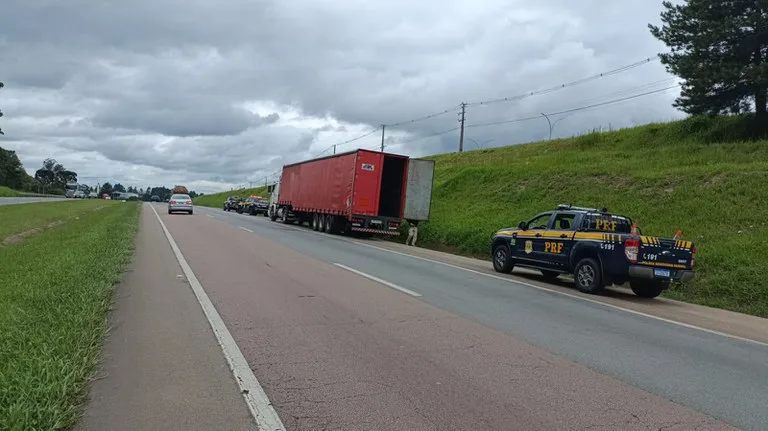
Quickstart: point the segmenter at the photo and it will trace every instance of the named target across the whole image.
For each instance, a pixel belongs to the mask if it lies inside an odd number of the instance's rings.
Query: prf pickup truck
[[[669,239],[641,235],[630,218],[610,213],[605,210],[559,205],[556,210],[542,213],[527,221],[521,222],[517,228],[502,229],[493,235],[491,250],[494,268],[497,272],[508,273],[516,266],[539,269],[545,278],[554,279],[561,274],[573,274],[577,288],[584,293],[601,293],[605,287],[614,284],[620,285],[628,282],[634,293],[641,297],[654,298],[668,288],[672,282],[687,281],[694,277],[695,246],[692,242],[679,239]]]

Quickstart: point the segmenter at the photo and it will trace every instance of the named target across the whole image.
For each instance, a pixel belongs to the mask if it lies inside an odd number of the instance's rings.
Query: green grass
[[[695,118],[667,124],[655,124],[607,133],[594,133],[569,139],[437,156],[432,218],[420,231],[420,240],[427,246],[452,249],[462,254],[489,256],[490,236],[499,228],[516,226],[518,222],[561,203],[606,208],[632,217],[646,234],[672,237],[679,228],[685,238],[697,244],[697,278],[692,282],[672,289],[665,295],[676,299],[768,317],[768,241],[768,226],[763,209],[768,208],[768,140],[754,140],[747,120],[740,117],[709,119]]]
[[[193,200],[194,205],[206,206],[216,208],[222,208],[223,202],[230,196],[239,196],[243,198],[246,198],[251,195],[259,195],[264,197],[268,197],[267,187],[257,187],[259,188],[242,189],[236,190],[201,196],[194,199]]]
[[[60,197],[62,196],[51,195],[47,195],[34,193],[24,192],[12,189],[4,186],[0,186],[0,197]]]
[[[132,253],[139,212],[139,204],[101,201],[102,209],[88,211],[62,225],[14,245],[0,248],[0,376],[0,429],[9,431],[66,429],[75,423],[85,402],[88,380],[96,365],[101,342],[106,329],[106,316],[110,303],[113,286],[119,281]]]
[[[9,236],[33,229],[46,228],[49,224],[59,222],[67,222],[73,218],[85,213],[90,212],[95,208],[106,205],[110,201],[100,200],[79,200],[73,200],[5,205],[0,206],[0,242]]]
[[[491,235],[500,228],[516,226],[519,222],[563,202],[608,209],[632,217],[647,234],[671,237],[681,228],[684,238],[697,244],[696,280],[685,285],[679,285],[664,294],[671,298],[768,317],[768,221],[764,212],[768,205],[768,140],[757,140],[753,119],[748,117],[697,118],[663,124],[655,124],[605,133],[592,133],[572,138],[429,157],[436,161],[431,220],[420,227],[419,241],[422,246],[488,259]],[[222,194],[217,206],[232,191]]]

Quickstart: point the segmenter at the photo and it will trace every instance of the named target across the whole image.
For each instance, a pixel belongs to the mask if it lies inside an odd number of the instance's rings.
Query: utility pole
[[[383,124],[380,126],[382,127],[381,144],[381,152],[384,152],[384,148],[385,144],[384,145],[385,135],[385,127],[387,127]]]
[[[459,152],[463,152],[464,146],[464,137],[465,119],[466,103],[461,103],[461,109],[459,121],[460,123],[460,133],[459,148]]]
[[[335,156],[336,152],[336,148],[337,144],[334,144],[333,147],[333,153]]]
[[[541,113],[541,115],[545,117],[548,122],[549,126],[549,140],[553,139],[552,138],[552,130],[553,126],[549,118],[545,113]]]

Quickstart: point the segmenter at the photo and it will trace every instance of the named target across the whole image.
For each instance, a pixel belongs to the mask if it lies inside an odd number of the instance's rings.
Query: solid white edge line
[[[248,232],[253,233],[253,230],[240,226],[239,225],[239,229],[241,229]]]
[[[722,332],[653,315],[592,299],[540,286],[534,284],[485,273],[456,265],[431,259],[413,255],[368,244],[357,241],[350,241],[350,242],[367,247],[429,262],[446,266],[453,268],[515,284],[518,284],[544,291],[584,301],[636,315],[691,329],[762,346],[768,348],[768,343]]]
[[[362,272],[339,263],[334,263],[334,265],[338,267],[346,270],[379,283],[406,294],[416,297],[421,297],[422,295],[416,292],[379,278],[366,273]]]
[[[161,226],[170,245],[197,299],[205,314],[216,337],[249,409],[260,431],[285,431],[285,427],[260,384],[251,369],[235,341],[181,252],[172,236],[153,205],[150,206]]]
[[[206,214],[207,217],[214,218],[214,216],[210,214]]]

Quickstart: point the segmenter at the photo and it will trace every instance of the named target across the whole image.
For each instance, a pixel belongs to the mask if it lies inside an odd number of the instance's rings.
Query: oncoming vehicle
[[[191,198],[188,194],[173,194],[168,202],[168,214],[172,214],[174,212],[186,212],[189,214],[193,214],[193,204]]]
[[[620,285],[628,282],[635,295],[650,298],[658,296],[674,282],[687,281],[694,277],[695,245],[690,241],[683,241],[678,237],[670,239],[641,235],[629,217],[608,213],[606,209],[601,210],[563,205],[559,205],[556,210],[542,213],[527,221],[521,222],[517,228],[502,229],[493,236],[491,248],[494,269],[498,272],[509,273],[516,266],[539,269],[545,278],[554,279],[563,274],[573,274],[578,290],[587,293],[601,293],[606,286],[614,284]]]

